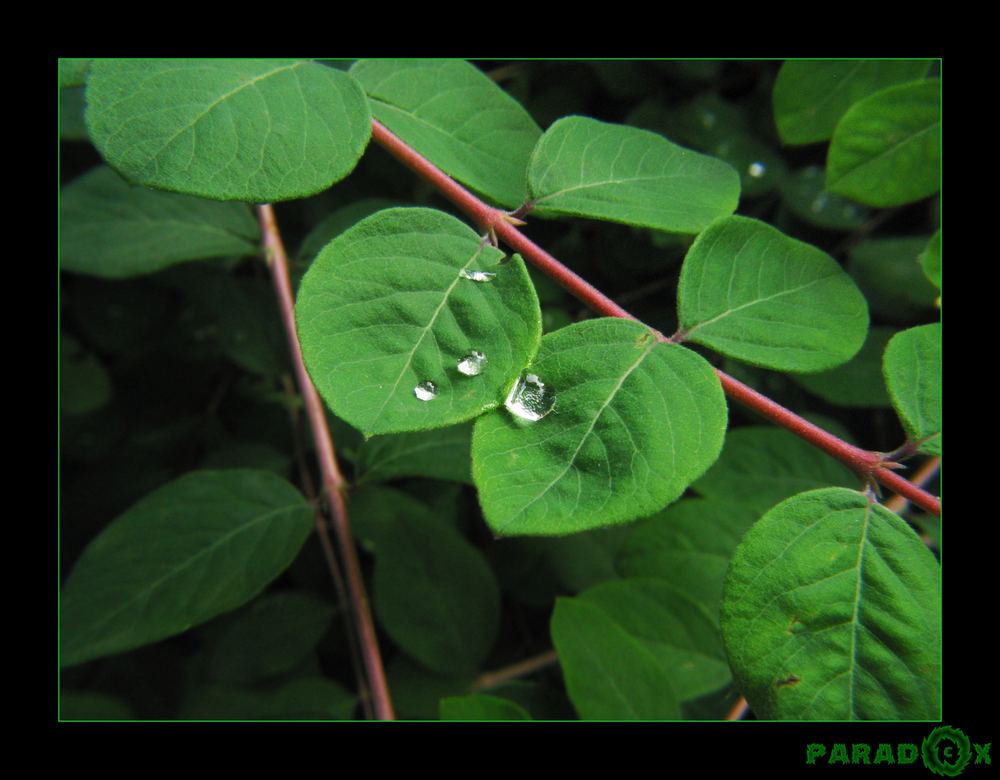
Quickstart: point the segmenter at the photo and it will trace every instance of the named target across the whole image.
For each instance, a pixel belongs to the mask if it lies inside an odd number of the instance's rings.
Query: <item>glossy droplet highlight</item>
[[[748,174],[754,178],[762,178],[766,172],[766,164],[759,162],[752,162],[748,168]]]
[[[435,398],[438,391],[436,385],[430,381],[423,381],[416,386],[413,391],[416,398],[422,401],[429,401]]]
[[[487,359],[484,353],[480,351],[473,350],[458,362],[457,368],[460,373],[467,376],[478,376],[484,369]]]
[[[510,392],[504,403],[508,411],[519,419],[533,422],[541,419],[551,411],[557,397],[535,374],[522,374]]]
[[[460,277],[477,282],[490,282],[496,277],[496,273],[492,272],[475,270],[471,271],[464,269],[460,271]]]

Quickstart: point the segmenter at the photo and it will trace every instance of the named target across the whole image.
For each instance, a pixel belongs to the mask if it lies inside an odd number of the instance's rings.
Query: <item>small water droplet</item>
[[[432,381],[422,381],[413,390],[415,397],[422,401],[428,401],[434,399],[438,392],[437,387]]]
[[[458,362],[457,368],[460,373],[467,376],[475,376],[481,374],[488,360],[483,352],[477,350],[473,350]]]
[[[707,129],[711,128],[715,125],[716,119],[716,115],[710,111],[706,111],[702,113],[701,119],[703,126]]]
[[[824,191],[819,194],[812,202],[810,208],[813,213],[820,213],[827,205],[829,198],[828,193]]]
[[[463,269],[459,272],[461,277],[477,282],[490,282],[496,277],[496,273],[492,272],[475,270],[470,271]]]
[[[506,409],[517,418],[533,422],[541,419],[551,411],[554,405],[556,398],[553,392],[534,374],[522,374],[511,390],[505,402]]]
[[[766,165],[758,160],[749,165],[748,170],[749,175],[754,178],[762,178],[766,172]]]

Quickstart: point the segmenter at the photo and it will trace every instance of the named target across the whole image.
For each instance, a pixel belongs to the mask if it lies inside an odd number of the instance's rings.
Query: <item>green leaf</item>
[[[658,577],[689,598],[701,603],[711,616],[717,616],[721,605],[724,581],[730,558],[743,535],[759,517],[760,513],[746,504],[714,499],[684,499],[650,518],[637,527],[619,551],[617,568],[624,577]]]
[[[84,121],[85,99],[85,91],[83,87],[72,87],[60,91],[59,100],[59,130],[61,139],[85,141],[90,138]]]
[[[827,186],[831,191],[877,207],[902,205],[928,197],[939,190],[941,157],[940,83],[937,78],[886,88],[854,104],[838,123],[831,142],[827,164]]]
[[[542,131],[525,109],[484,74],[469,63],[456,60],[380,60],[359,60],[349,71],[361,83],[369,97],[375,117],[393,132],[451,176],[502,205],[513,207],[521,204],[525,196],[525,173],[532,150]]]
[[[356,698],[336,682],[324,677],[314,676],[297,678],[278,687],[264,690],[221,685],[213,685],[193,693],[181,709],[181,718],[187,720],[338,720],[351,719],[357,704]]]
[[[731,677],[716,619],[703,606],[659,579],[644,578],[610,581],[587,590],[578,597],[580,601],[598,606],[618,625],[654,655],[670,679],[680,700],[689,700],[716,690],[728,683]]]
[[[936,720],[940,718],[941,577],[937,561],[905,521],[858,492],[835,488],[809,492],[789,499],[764,516],[745,538],[734,555],[726,585],[722,622],[725,645],[738,685],[759,718],[834,720],[879,719]]]
[[[740,502],[761,512],[767,510],[780,501],[802,491],[833,485],[855,486],[859,480],[854,474],[835,460],[788,431],[776,428],[750,426],[729,431],[721,457],[705,475],[693,485],[693,489],[706,498]]]
[[[393,202],[383,198],[365,198],[351,203],[333,212],[314,227],[304,239],[298,253],[298,259],[309,264],[328,243],[362,219],[382,210],[396,206]]]
[[[809,165],[785,177],[781,183],[781,191],[783,202],[795,216],[813,225],[829,230],[847,231],[859,228],[870,218],[872,212],[869,208],[830,192],[825,187],[824,169],[816,165]]]
[[[352,521],[359,537],[373,542],[375,556],[374,597],[375,614],[382,628],[407,653],[430,669],[444,675],[457,676],[474,672],[482,663],[492,648],[498,630],[500,602],[499,589],[491,570],[480,552],[466,541],[456,530],[430,512],[424,505],[404,494],[385,488],[360,490],[352,496]]]
[[[785,62],[778,73],[773,92],[775,122],[782,141],[787,144],[809,144],[829,139],[842,115],[856,102],[886,87],[918,79],[927,74],[930,60],[863,60],[797,60]]]
[[[134,718],[131,708],[122,700],[99,692],[83,691],[62,691],[60,695],[60,703],[59,716],[61,720],[92,720],[96,721],[109,720],[130,720]]]
[[[938,290],[941,290],[941,229],[939,228],[931,238],[925,250],[920,256],[920,263],[925,275]]]
[[[305,592],[280,592],[261,597],[245,608],[225,627],[211,648],[209,670],[213,679],[224,683],[251,683],[290,672],[314,650],[325,632],[329,629],[334,612],[332,606]]]
[[[503,390],[535,352],[541,333],[541,313],[522,260],[518,256],[501,265],[502,254],[456,218],[434,210],[417,208],[385,210],[364,220],[329,244],[318,256],[303,279],[298,296],[297,317],[304,359],[318,390],[335,414],[368,435],[443,427],[468,420],[501,404]],[[481,373],[471,376],[461,373],[457,365],[475,350],[486,356]]]
[[[83,349],[77,341],[68,335],[60,333],[60,365],[59,370],[60,392],[60,413],[67,415],[81,415],[97,410],[109,402],[113,392],[110,377],[98,358]]]
[[[626,720],[678,719],[681,713],[679,699],[670,677],[654,654],[617,623],[601,608],[577,598],[561,598],[556,601],[550,624],[552,639],[558,655],[568,694],[581,719]]]
[[[421,477],[471,483],[470,455],[472,428],[470,423],[432,431],[407,433],[373,437],[364,442],[359,449],[356,463],[358,484],[389,481],[403,477]]]
[[[60,58],[58,64],[58,75],[59,89],[83,87],[87,75],[93,58]]]
[[[346,73],[311,62],[298,60],[215,59],[98,59],[93,62],[87,84],[87,122],[93,141],[106,160],[128,178],[147,186],[215,199],[267,202],[304,197],[327,189],[352,171],[370,139],[371,117],[365,95],[357,82]]]
[[[732,213],[737,206],[740,192],[738,174],[725,162],[680,147],[658,134],[637,128],[605,123],[587,117],[571,116],[556,121],[541,138],[532,155],[528,175],[529,196],[538,215],[567,215],[606,220],[678,233],[698,233],[714,219]]]
[[[154,191],[129,184],[109,168],[101,166],[75,180],[63,189],[60,201],[60,265],[62,269],[107,278],[122,278],[152,273],[177,263],[199,259],[252,254],[258,251],[259,225],[245,205],[215,203],[188,196]]]
[[[479,721],[532,720],[530,714],[520,705],[508,699],[486,694],[473,694],[465,696],[444,698],[440,702],[440,720]]]
[[[652,332],[640,323],[608,318],[583,321],[545,336],[530,370],[556,397],[550,414],[530,423],[502,409],[478,419],[473,434],[473,476],[487,523],[497,535],[561,535],[629,521],[656,511],[678,497],[717,458],[724,437],[727,409],[718,378],[705,360],[685,347],[658,342]]]
[[[920,448],[923,453],[941,455],[941,424],[942,406],[941,325],[936,323],[910,329],[894,335],[885,351],[883,368],[886,382],[894,406],[911,440],[927,439]]]
[[[763,222],[736,216],[718,220],[695,239],[682,268],[678,288],[678,315],[685,338],[747,363],[785,371],[816,372],[847,362],[862,346],[868,327],[867,306],[863,295],[833,258],[813,246],[788,237]]]
[[[872,312],[885,319],[903,324],[910,324],[914,318],[925,314],[933,308],[938,292],[927,280],[920,266],[919,257],[927,245],[927,236],[871,239],[858,244],[849,251],[848,270],[867,299]]]
[[[872,327],[869,332],[865,342],[860,351],[848,362],[831,370],[815,374],[789,374],[793,380],[808,391],[837,406],[861,408],[890,406],[890,402],[882,374],[882,357],[885,347],[895,330],[884,327]]]
[[[237,470],[191,472],[146,496],[107,527],[82,553],[61,591],[61,662],[64,667],[148,644],[182,632],[249,601],[289,565],[311,531],[313,511],[294,487],[274,474],[260,471]]]

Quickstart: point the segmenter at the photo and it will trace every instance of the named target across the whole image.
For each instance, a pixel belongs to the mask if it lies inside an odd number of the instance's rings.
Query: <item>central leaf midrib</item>
[[[518,518],[522,516],[534,504],[547,494],[549,490],[565,476],[572,467],[584,443],[593,431],[595,425],[630,375],[632,374],[651,352],[658,342],[653,340],[634,363],[628,368],[595,414],[564,469],[546,485],[543,489],[504,524],[504,528],[509,527]]]
[[[824,276],[812,280],[806,284],[801,286],[781,291],[761,298],[757,298],[735,307],[726,310],[708,320],[698,323],[687,330],[686,336],[689,337],[697,331],[718,321],[734,314],[742,310],[788,295],[801,292],[812,286],[823,282],[830,278],[829,276]]]
[[[419,337],[407,356],[397,378],[392,387],[385,396],[383,401],[370,425],[377,425],[388,403],[394,396],[403,377],[412,364],[413,356],[431,330],[453,291],[462,278],[461,272],[467,270],[481,254],[484,247],[481,243],[470,258],[461,268],[449,286],[445,291],[440,302],[434,311],[428,324],[422,329]]]

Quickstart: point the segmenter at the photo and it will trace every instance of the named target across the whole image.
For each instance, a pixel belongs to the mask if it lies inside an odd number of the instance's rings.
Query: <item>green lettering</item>
[[[851,764],[857,764],[861,763],[866,764],[870,764],[870,745],[862,743],[860,744],[852,744],[852,753]]]
[[[824,745],[817,743],[812,743],[807,746],[807,753],[806,762],[809,766],[815,764],[817,758],[821,757],[826,753],[826,749]]]
[[[915,762],[918,754],[918,750],[916,745],[911,743],[900,743],[897,747],[897,759],[899,764],[910,764]]]
[[[895,763],[895,759],[892,752],[890,744],[880,743],[877,748],[874,760],[874,764],[885,763]]]
[[[991,765],[991,761],[989,752],[991,743],[979,744],[973,743],[976,753],[976,759],[975,764],[983,763],[987,765]]]
[[[848,764],[848,757],[846,744],[842,743],[834,743],[829,760],[829,764],[840,763]]]

